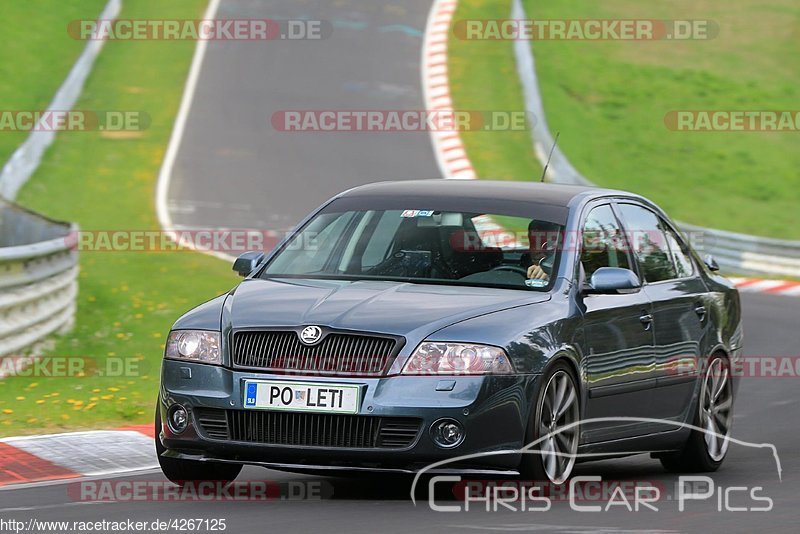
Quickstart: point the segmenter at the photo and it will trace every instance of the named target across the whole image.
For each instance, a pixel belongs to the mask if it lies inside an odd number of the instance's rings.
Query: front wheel
[[[543,385],[539,392],[526,435],[526,445],[539,441],[530,449],[538,451],[538,454],[524,454],[521,465],[521,476],[538,481],[545,481],[555,485],[562,485],[569,477],[575,464],[579,434],[579,400],[577,384],[567,363],[560,362],[555,364],[547,374],[543,376]]]
[[[666,455],[660,458],[662,465],[670,472],[715,472],[723,462],[728,449],[733,417],[733,389],[729,362],[724,356],[716,355],[709,360],[708,368],[704,375],[697,410],[692,424],[704,430],[693,429],[684,447],[680,452]]]
[[[162,453],[166,451],[160,440],[161,427],[162,427],[160,412],[157,406],[155,418],[155,446],[160,466],[165,477],[172,482],[182,487],[188,484],[211,481],[226,485],[232,482],[238,476],[242,469],[242,465],[208,462],[204,462],[163,457]]]

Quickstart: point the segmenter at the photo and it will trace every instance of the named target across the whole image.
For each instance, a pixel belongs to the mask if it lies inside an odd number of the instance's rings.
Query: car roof
[[[607,196],[617,196],[636,197],[636,195],[616,190],[593,187],[531,182],[451,179],[430,179],[428,180],[391,181],[373,183],[359,186],[344,192],[339,196],[348,198],[371,197],[391,197],[422,196],[445,199],[491,199],[530,202],[555,206],[568,207],[576,197],[591,198]]]

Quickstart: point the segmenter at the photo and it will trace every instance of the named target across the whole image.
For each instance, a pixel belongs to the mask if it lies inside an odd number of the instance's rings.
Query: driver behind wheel
[[[532,220],[528,227],[529,249],[531,263],[527,269],[527,275],[528,279],[539,280],[549,280],[550,272],[552,266],[549,261],[553,258],[560,236],[560,226],[556,224],[543,221]]]

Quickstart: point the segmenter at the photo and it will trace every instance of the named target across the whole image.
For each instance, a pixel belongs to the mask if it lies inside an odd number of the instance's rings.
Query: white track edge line
[[[197,42],[189,72],[185,84],[180,106],[175,120],[170,138],[158,176],[156,190],[156,212],[159,224],[179,245],[230,262],[233,256],[220,252],[195,247],[191,242],[182,239],[173,234],[173,222],[168,207],[168,192],[174,163],[181,144],[186,124],[193,100],[207,47],[208,41],[202,39]],[[221,0],[210,0],[202,19],[207,20],[214,19]]]

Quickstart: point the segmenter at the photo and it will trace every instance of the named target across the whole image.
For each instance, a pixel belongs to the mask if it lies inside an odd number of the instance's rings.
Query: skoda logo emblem
[[[307,326],[302,330],[300,334],[300,338],[303,343],[308,345],[312,345],[318,342],[322,335],[322,331],[320,327],[316,326]]]

